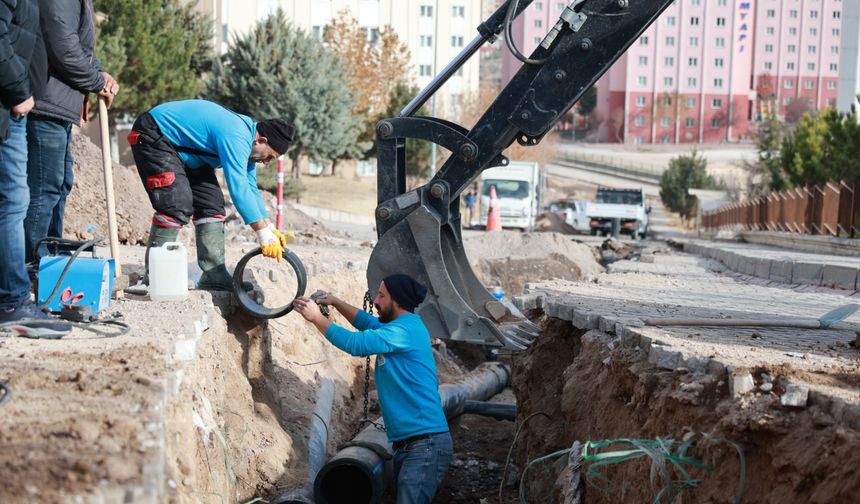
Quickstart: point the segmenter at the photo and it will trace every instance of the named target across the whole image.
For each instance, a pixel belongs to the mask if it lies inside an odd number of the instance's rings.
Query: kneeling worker
[[[147,276],[149,248],[176,240],[179,230],[192,219],[195,227],[198,263],[203,272],[198,289],[232,291],[232,279],[225,266],[224,222],[225,218],[225,201],[215,174],[215,168],[222,167],[228,191],[243,221],[255,231],[264,256],[280,260],[287,240],[271,223],[257,186],[256,163],[266,163],[286,153],[295,135],[295,127],[279,119],[268,119],[255,123],[252,119],[205,100],[185,100],[161,104],[138,117],[128,137],[139,174],[155,211],[147,247]]]
[[[397,504],[430,503],[453,457],[452,441],[440,399],[435,363],[429,333],[421,318],[413,312],[426,296],[426,288],[404,273],[387,276],[380,285],[374,304],[379,315],[378,319],[328,293],[318,292],[309,298],[299,298],[294,301],[294,308],[335,346],[356,357],[376,354],[375,377],[382,413],[389,441],[393,442]],[[334,306],[359,332],[354,332],[332,323],[322,315],[316,303]]]

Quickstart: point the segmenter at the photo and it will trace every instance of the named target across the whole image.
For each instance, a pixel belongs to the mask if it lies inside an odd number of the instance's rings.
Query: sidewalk
[[[674,238],[670,243],[679,244],[685,252],[701,255],[718,261],[731,270],[745,275],[757,277],[781,284],[806,285],[826,287],[853,291],[860,290],[860,258],[835,255],[795,251],[754,244],[734,242],[711,241],[683,238]]]

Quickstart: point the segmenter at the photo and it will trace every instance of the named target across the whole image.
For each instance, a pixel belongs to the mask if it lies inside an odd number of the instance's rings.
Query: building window
[[[713,118],[711,121],[711,128],[714,129],[719,129],[720,127],[720,120],[717,118]]]
[[[718,17],[716,20],[716,25],[720,27],[726,26],[726,19],[723,17]]]
[[[433,6],[429,5],[421,5],[420,8],[420,16],[423,17],[432,17],[433,15]]]
[[[793,87],[793,79],[786,79],[784,82],[784,87],[787,89],[792,89]]]
[[[789,97],[784,97],[783,100],[783,104],[785,105],[789,105],[791,102],[791,98]]]
[[[810,11],[810,18],[813,19],[817,19],[818,17],[818,12],[817,10],[814,10]]]
[[[690,57],[688,60],[688,65],[692,67],[696,67],[698,62],[697,58],[693,57]]]
[[[673,36],[667,36],[665,40],[666,40],[666,45],[669,46],[675,46],[675,37]]]
[[[675,26],[676,24],[676,20],[675,16],[668,16],[667,19],[667,25],[670,26]]]
[[[664,60],[664,62],[665,66],[670,67],[674,66],[674,58],[672,57],[666,57]]]
[[[827,89],[832,90],[838,89],[837,88],[837,81],[833,80],[829,80],[828,82],[827,80]]]
[[[452,47],[463,47],[464,45],[464,37],[462,36],[452,36],[451,39],[451,43]]]
[[[686,101],[686,104],[687,108],[694,108],[696,105],[696,99],[693,97],[688,97]]]
[[[645,96],[637,96],[636,99],[636,105],[639,106],[645,106],[647,101]]]
[[[639,127],[644,126],[645,122],[645,117],[643,116],[639,115],[635,117],[634,124]]]
[[[419,45],[422,47],[432,47],[432,39],[433,37],[429,35],[421,35],[419,38]]]
[[[789,46],[788,44],[787,51],[790,53],[796,53],[796,45],[792,44],[790,44]]]
[[[638,145],[640,145],[644,144],[644,138],[641,136],[636,136],[634,139],[634,143]]]
[[[807,89],[813,89],[814,87],[814,81],[810,79],[806,79],[804,82],[804,88]]]
[[[726,0],[718,0],[717,5],[720,6],[726,6]]]
[[[693,47],[698,47],[699,43],[699,38],[695,36],[691,36],[689,40],[690,46]]]
[[[809,34],[814,37],[817,36],[817,28],[813,27],[812,26],[809,30]]]
[[[774,35],[775,33],[775,28],[773,27],[767,27],[766,30],[767,35]]]
[[[670,87],[674,85],[673,78],[671,77],[664,77],[664,86]]]
[[[768,53],[772,53],[773,51],[774,46],[771,44],[766,44],[765,47],[765,52]]]
[[[721,78],[715,78],[714,81],[714,87],[717,88],[722,88],[723,86],[723,79]]]
[[[765,70],[772,70],[772,62],[765,62],[764,65]]]
[[[789,35],[792,36],[796,36],[797,34],[797,28],[795,27],[790,27],[789,30]]]
[[[815,63],[808,63],[807,67],[808,71],[810,71],[814,72],[816,67]]]
[[[318,40],[322,40],[323,36],[323,27],[319,25],[316,25],[312,27],[312,37]]]
[[[839,46],[832,46],[831,49],[831,54],[835,54],[833,55],[839,54]]]
[[[694,128],[695,126],[695,119],[691,117],[687,117],[685,121],[685,127],[688,128]]]
[[[694,6],[700,6],[701,2],[701,0],[691,0],[691,5]]]
[[[539,37],[534,37],[534,41],[535,45],[539,45],[542,41],[543,40]]]
[[[715,67],[720,68],[724,67],[724,59],[722,58],[716,58],[715,61]]]
[[[452,7],[452,13],[453,17],[458,18],[464,18],[465,16],[465,7],[463,6],[458,6],[456,5]]]
[[[712,101],[712,108],[714,109],[718,109],[722,108],[722,99],[718,98],[714,98]]]
[[[534,21],[534,27],[537,28],[542,28],[542,20],[538,19],[537,19],[535,20]]]
[[[379,29],[377,28],[368,28],[367,31],[367,42],[373,44],[375,44],[379,39]]]
[[[696,87],[697,85],[697,80],[695,77],[692,77],[688,78],[688,86],[691,87]]]
[[[641,36],[639,40],[640,45],[647,46],[649,42],[649,37],[647,36]]]
[[[786,69],[790,71],[793,71],[795,68],[795,63],[793,62],[788,62],[786,65]]]
[[[831,72],[837,72],[838,70],[838,65],[835,63],[831,63],[829,67]]]
[[[648,64],[648,56],[640,56],[639,59],[639,65],[642,66],[647,66]]]
[[[690,25],[694,26],[698,26],[699,24],[699,17],[695,16],[690,18]]]
[[[834,11],[833,14],[833,18],[836,19],[840,19],[841,17],[841,11]]]
[[[639,86],[647,86],[647,77],[645,76],[639,76],[638,78],[638,82]]]
[[[794,9],[793,9],[789,11],[789,17],[793,19],[797,19],[798,17],[798,11]]]
[[[816,52],[816,46],[812,45],[808,46],[808,53],[811,54],[815,54]]]
[[[715,43],[716,47],[721,47],[719,48],[725,47],[725,38],[721,37],[718,37],[715,39]]]
[[[535,2],[535,10],[541,12],[543,7],[542,2]]]
[[[423,65],[419,65],[419,76],[426,77],[428,77],[432,75],[432,70],[431,65],[427,64]]]
[[[835,37],[839,37],[841,32],[839,28],[833,28],[832,31],[832,35]]]
[[[769,18],[774,18],[775,16],[775,10],[771,9],[767,10],[766,16]]]
[[[670,127],[672,123],[672,119],[669,117],[665,117],[661,118],[661,126],[665,128]]]

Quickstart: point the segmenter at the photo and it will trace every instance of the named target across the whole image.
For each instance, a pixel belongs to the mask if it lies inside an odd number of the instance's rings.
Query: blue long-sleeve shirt
[[[438,387],[438,379],[428,331],[419,316],[411,313],[401,315],[391,322],[383,323],[365,311],[359,311],[352,324],[358,331],[352,331],[332,323],[325,333],[326,338],[339,349],[356,356],[365,356],[376,354],[375,378],[380,403],[389,441],[399,441],[416,435],[448,431],[448,425],[442,408]]]
[[[250,224],[267,217],[267,212],[257,185],[256,163],[249,162],[256,131],[256,125],[251,118],[231,111],[215,103],[203,100],[184,100],[165,103],[151,109],[150,113],[164,136],[175,146],[193,149],[213,154],[213,156],[194,155],[182,152],[178,153],[187,168],[192,169],[208,166],[221,167],[230,196],[244,222]]]

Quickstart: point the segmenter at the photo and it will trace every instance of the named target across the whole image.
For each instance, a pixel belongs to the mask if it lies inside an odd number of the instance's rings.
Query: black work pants
[[[180,228],[193,218],[195,224],[200,224],[223,221],[225,217],[225,201],[212,166],[187,169],[174,146],[161,132],[151,115],[147,112],[137,118],[129,135],[129,141],[138,172],[155,211],[153,223],[162,227]]]

